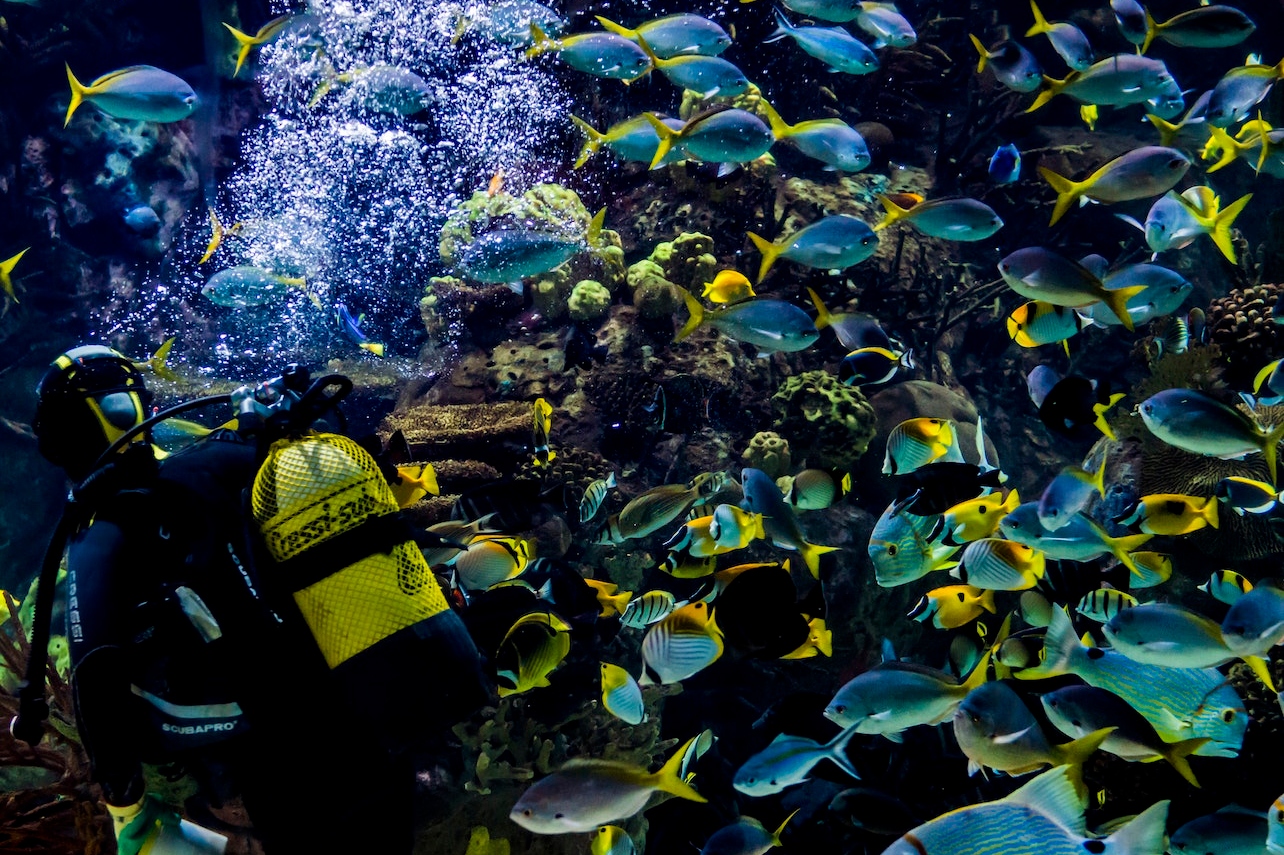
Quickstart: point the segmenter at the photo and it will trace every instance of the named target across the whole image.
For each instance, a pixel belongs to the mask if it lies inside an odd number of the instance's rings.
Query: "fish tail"
[[[1124,393],[1114,393],[1106,402],[1094,404],[1092,409],[1096,417],[1093,422],[1094,426],[1098,428],[1106,438],[1115,441],[1116,437],[1108,422],[1105,418],[1105,414],[1120,400],[1125,397]]]
[[[1033,112],[1045,105],[1060,93],[1067,83],[1077,76],[1078,72],[1073,72],[1065,78],[1058,80],[1045,75],[1044,80],[1046,88],[1040,90],[1031,106],[1026,109],[1026,113]]]
[[[1233,264],[1237,263],[1231,237],[1231,225],[1244,208],[1253,195],[1249,193],[1235,201],[1217,214],[1210,236],[1216,246],[1229,261]]]
[[[571,120],[577,127],[585,133],[588,138],[584,144],[574,164],[574,169],[580,169],[591,155],[595,153],[607,140],[606,135],[596,130],[584,120],[572,115]]]
[[[420,480],[423,487],[432,495],[440,495],[440,491],[436,473],[434,467],[429,463],[425,463],[420,475]],[[375,355],[382,356],[383,352],[380,352]],[[383,345],[379,345],[381,351]]]
[[[692,744],[699,736],[691,738],[676,750],[665,763],[659,771],[649,777],[649,783],[657,789],[679,797],[701,803],[706,803],[707,799],[685,782],[681,776],[682,761]]]
[[[988,669],[993,649],[987,649],[982,655],[965,681],[959,686],[960,697],[964,696],[985,683],[988,676]]]
[[[238,45],[235,70],[233,74],[234,78],[238,75],[252,48],[262,43],[262,39],[245,33],[225,22],[222,25],[233,35]]]
[[[814,324],[817,330],[823,329],[831,325],[833,321],[833,317],[815,290],[808,286],[806,289],[813,304],[816,307],[818,314]]]
[[[819,579],[819,558],[822,554],[837,551],[840,547],[823,546],[804,541],[799,551],[807,568],[815,579]]]
[[[6,295],[15,303],[19,302],[16,295],[11,275],[13,270],[21,259],[31,248],[27,247],[8,259],[0,262],[0,287],[2,287]]]
[[[81,84],[74,75],[70,67],[69,63],[66,63],[66,71],[71,91],[71,97],[65,119],[64,127],[68,126],[74,113],[81,104],[89,90]]]
[[[1128,568],[1132,575],[1142,576],[1140,571],[1129,553],[1138,549],[1151,539],[1154,535],[1150,533],[1142,533],[1136,535],[1108,538],[1107,542],[1113,555]]]
[[[781,841],[780,836],[783,832],[786,826],[801,809],[799,807],[789,814],[775,831],[772,835],[773,844],[778,847],[783,845]]]
[[[1271,478],[1270,483],[1274,486],[1277,482],[1276,472],[1277,450],[1278,444],[1284,437],[1284,422],[1270,429],[1264,440],[1263,453],[1267,463]]]
[[[534,58],[556,49],[556,42],[548,37],[546,33],[533,21],[530,24],[530,33],[532,44],[527,50],[525,54],[526,58]]]
[[[1051,26],[1042,13],[1035,0],[1030,0],[1031,9],[1035,20],[1033,25],[1026,31],[1025,36],[1030,37],[1049,32],[1051,30]]]
[[[759,274],[755,284],[761,283],[783,250],[783,245],[773,243],[752,232],[748,232],[748,237],[762,255]]]
[[[599,15],[595,15],[596,20],[608,31],[628,39],[633,39],[638,35],[638,31],[629,29],[611,20]]]
[[[384,357],[386,350],[384,343],[370,342],[361,342],[358,346],[362,349],[378,357]]]
[[[786,123],[775,109],[767,100],[763,99],[758,104],[759,109],[765,114],[774,137],[778,140],[782,139],[790,135],[792,127]]]
[[[168,381],[174,382],[179,379],[173,370],[169,368],[167,360],[169,355],[176,340],[176,336],[171,336],[160,345],[147,362],[148,366],[156,376]]]
[[[1104,476],[1106,469],[1107,457],[1107,453],[1103,453],[1101,462],[1097,470],[1093,475],[1089,483],[1098,493],[1103,498],[1105,497]]]
[[[905,218],[909,214],[911,209],[899,206],[895,202],[885,195],[880,194],[878,198],[885,211],[885,216],[883,220],[873,226],[873,231],[878,231]]]
[[[1212,528],[1219,528],[1219,503],[1215,497],[1208,497],[1198,512]]]
[[[1054,752],[1060,760],[1061,764],[1075,766],[1081,766],[1117,728],[1113,726],[1096,730],[1084,736],[1063,745],[1056,746]]]
[[[1102,300],[1119,319],[1123,326],[1131,332],[1134,328],[1134,322],[1128,310],[1127,303],[1130,298],[1145,290],[1147,286],[1139,285],[1130,287],[1107,291]]]
[[[988,51],[978,37],[969,33],[969,38],[972,44],[979,54],[979,59],[977,65],[977,73],[983,72],[987,64],[989,55]]]
[[[827,752],[825,756],[834,762],[841,769],[856,780],[861,780],[861,777],[851,762],[846,752],[847,745],[858,730],[855,725],[847,728],[825,746]]]
[[[700,327],[704,320],[705,313],[702,305],[689,291],[679,288],[683,292],[685,302],[689,312],[689,319],[675,336],[674,343],[678,342],[684,339]]]
[[[656,131],[659,141],[649,168],[656,169],[670,149],[675,139],[679,136],[679,132],[674,130],[663,123],[654,113],[647,112],[642,114]]]
[[[605,219],[607,209],[604,205],[591,219],[586,231],[586,242],[590,247],[597,246],[601,240],[601,234]]]
[[[1143,853],[1165,851],[1165,832],[1169,801],[1163,800],[1155,803],[1105,840],[1106,851],[1139,855]]]
[[[1236,160],[1248,147],[1247,143],[1242,144],[1229,135],[1224,129],[1209,125],[1209,140],[1201,151],[1201,158],[1207,160],[1217,156],[1217,162],[1205,171],[1210,174],[1219,170]]]
[[[1039,167],[1038,172],[1049,184],[1057,194],[1057,198],[1049,225],[1055,225],[1079,198],[1086,188],[1086,182],[1075,182],[1057,173],[1046,167]]]
[[[1201,786],[1198,782],[1186,758],[1200,749],[1211,740],[1206,737],[1197,737],[1173,743],[1166,743],[1162,756],[1184,778],[1196,788]]]
[[[1067,615],[1060,608],[1054,608],[1051,620],[1045,632],[1042,659],[1039,665],[1014,671],[1012,676],[1021,680],[1033,680],[1068,674],[1071,656],[1082,646]]]
[[[1171,145],[1180,129],[1179,125],[1170,122],[1157,115],[1148,113],[1145,118],[1160,132],[1160,141],[1161,145],[1166,147]]]
[[[1138,49],[1139,55],[1144,55],[1152,43],[1160,28],[1150,13],[1148,9],[1143,9],[1145,15],[1146,27],[1146,33],[1143,42]]]
[[[787,19],[778,8],[774,11],[778,27],[769,36],[763,39],[763,43],[768,43],[777,41],[791,35],[792,29]]]
[[[1243,656],[1243,660],[1249,667],[1257,678],[1272,692],[1278,695],[1278,690],[1274,683],[1270,670],[1269,664],[1263,657],[1255,656]]]
[[[982,592],[978,602],[981,607],[992,614],[997,614],[993,590],[987,589]]]

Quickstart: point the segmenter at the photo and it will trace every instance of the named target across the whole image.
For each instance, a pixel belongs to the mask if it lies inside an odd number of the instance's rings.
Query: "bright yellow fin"
[[[755,284],[760,284],[783,251],[785,246],[771,242],[752,232],[748,232],[748,237],[762,255],[759,274]]]

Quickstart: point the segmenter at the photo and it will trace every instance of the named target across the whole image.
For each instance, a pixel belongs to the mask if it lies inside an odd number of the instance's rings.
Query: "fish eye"
[[[986,506],[981,506],[978,510],[980,514],[984,515],[988,512],[988,508],[984,507]]]
[[[522,810],[522,815],[529,818],[529,817],[533,816],[533,811],[529,808]]]
[[[560,812],[554,814],[554,819],[560,820],[560,819],[564,818],[564,814]]]
[[[843,714],[846,710],[846,705],[837,705],[832,708],[836,714]]]
[[[1233,709],[1225,709],[1221,716],[1223,722],[1228,724],[1234,722],[1236,715],[1236,711]]]
[[[895,556],[898,551],[898,547],[894,544],[888,544],[887,549],[887,554],[890,556]]]
[[[1087,650],[1086,654],[1090,660],[1097,660],[1102,658],[1105,656],[1105,652],[1101,648],[1093,647]]]
[[[1106,848],[1105,842],[1101,840],[1092,839],[1083,841],[1083,846],[1084,850],[1095,855],[1105,852]]]

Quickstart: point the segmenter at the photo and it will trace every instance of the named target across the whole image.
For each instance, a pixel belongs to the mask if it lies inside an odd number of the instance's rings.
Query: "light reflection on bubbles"
[[[226,240],[211,264],[196,266],[210,234],[206,212],[190,211],[183,234],[157,280],[138,290],[148,294],[132,312],[112,316],[114,332],[143,333],[160,323],[176,331],[187,361],[226,376],[272,367],[267,360],[283,357],[313,363],[334,356],[355,358],[362,352],[340,336],[334,318],[334,304],[344,302],[355,316],[365,312],[364,332],[403,356],[415,353],[422,338],[417,305],[429,277],[444,274],[437,250],[441,225],[454,204],[485,185],[496,170],[522,163],[524,184],[553,178],[534,165],[553,136],[566,133],[567,95],[552,75],[521,59],[521,49],[471,37],[454,43],[461,7],[454,3],[395,0],[314,1],[281,38],[259,50],[257,75],[271,106],[263,121],[242,138],[242,165],[220,191],[219,214],[225,225],[244,223],[239,236]],[[283,276],[304,277],[322,305],[319,310],[299,288],[266,306],[244,309],[219,308],[199,293],[208,276],[236,264],[253,265]],[[412,72],[424,80],[427,109],[408,116],[375,111],[369,94],[356,85],[363,70],[382,63]]]

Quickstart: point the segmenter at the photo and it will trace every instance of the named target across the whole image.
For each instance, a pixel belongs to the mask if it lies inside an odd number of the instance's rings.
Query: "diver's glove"
[[[227,838],[181,818],[156,798],[149,795],[133,805],[125,807],[107,806],[111,815],[120,855],[136,855],[145,850],[151,855],[222,855],[227,844]]]

